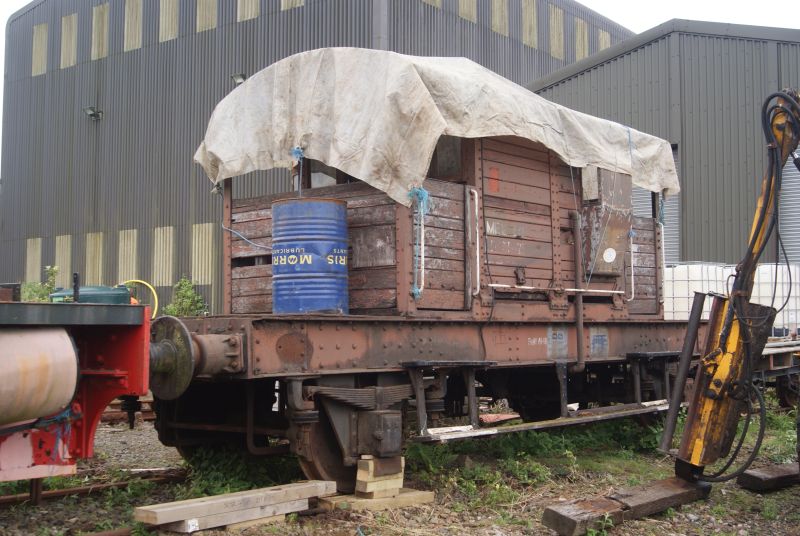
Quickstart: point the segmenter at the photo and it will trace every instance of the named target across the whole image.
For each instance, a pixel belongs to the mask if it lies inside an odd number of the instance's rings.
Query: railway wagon
[[[556,106],[466,60],[412,57],[354,49],[325,49],[292,56],[254,76],[219,104],[196,158],[220,187],[224,206],[224,315],[195,318],[162,318],[153,323],[153,341],[170,341],[170,351],[151,357],[151,387],[156,396],[157,427],[161,441],[185,452],[201,444],[230,443],[260,455],[294,451],[309,478],[335,479],[343,492],[353,488],[358,458],[368,454],[389,465],[396,463],[410,427],[414,440],[440,441],[653,412],[670,393],[670,362],[682,345],[685,323],[664,322],[662,303],[662,230],[657,219],[633,216],[630,191],[635,183],[659,192],[678,186],[667,142]],[[273,270],[287,262],[284,249],[272,248],[274,208],[287,199],[346,203],[347,251],[347,312],[278,312]],[[286,161],[294,144],[295,179],[299,192],[243,199],[232,197],[231,177]],[[505,428],[480,427],[480,398],[505,399],[525,423]],[[445,417],[462,426],[441,426]]]

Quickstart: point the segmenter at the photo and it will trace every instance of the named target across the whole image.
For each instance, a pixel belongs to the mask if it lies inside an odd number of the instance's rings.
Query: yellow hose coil
[[[152,285],[145,281],[136,279],[131,279],[120,284],[127,286],[130,283],[140,284],[148,288],[152,295],[154,302],[152,315],[152,319],[156,318],[158,310],[159,302],[157,293],[155,289]]]

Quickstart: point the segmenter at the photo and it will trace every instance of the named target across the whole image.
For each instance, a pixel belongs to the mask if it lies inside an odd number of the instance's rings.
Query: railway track
[[[114,423],[127,422],[128,416],[127,412],[122,409],[122,403],[119,399],[115,399],[110,403],[101,416],[101,422],[110,423]],[[136,412],[145,421],[151,421],[155,420],[155,413],[152,407],[153,402],[152,398],[141,399],[141,410]]]
[[[126,487],[133,481],[146,481],[154,483],[170,483],[183,481],[186,477],[186,473],[183,469],[169,468],[158,469],[132,470],[128,473],[134,478],[113,482],[101,482],[63,489],[42,490],[42,479],[31,480],[30,493],[25,493],[0,496],[0,506],[15,505],[24,503],[29,501],[33,504],[38,505],[44,500],[69,496],[76,496],[87,495],[105,490]]]

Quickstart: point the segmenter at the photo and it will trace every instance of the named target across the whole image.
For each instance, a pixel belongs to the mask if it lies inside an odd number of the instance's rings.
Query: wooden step
[[[420,435],[412,438],[416,441],[425,442],[445,442],[453,440],[487,436],[531,430],[541,430],[603,421],[645,414],[667,411],[669,405],[667,399],[649,402],[626,404],[570,412],[570,416],[556,419],[503,426],[480,428],[475,428],[471,425],[434,428],[428,428],[428,435]]]

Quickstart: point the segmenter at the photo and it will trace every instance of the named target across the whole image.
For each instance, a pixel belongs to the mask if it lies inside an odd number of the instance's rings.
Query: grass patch
[[[660,440],[661,426],[642,426],[628,419],[554,431],[537,432],[532,431],[483,439],[436,445],[412,443],[407,446],[405,454],[407,466],[417,480],[446,494],[454,500],[456,511],[488,509],[498,513],[497,522],[506,525],[518,525],[520,520],[508,513],[501,512],[502,508],[519,503],[532,487],[563,479],[574,480],[583,475],[610,475],[621,478],[651,478],[657,473],[650,458],[638,454],[652,451]]]
[[[228,493],[289,483],[304,478],[296,458],[292,456],[278,456],[256,457],[235,448],[199,448],[187,461],[189,473],[186,482],[178,486],[177,499],[184,499]]]

